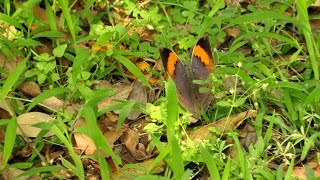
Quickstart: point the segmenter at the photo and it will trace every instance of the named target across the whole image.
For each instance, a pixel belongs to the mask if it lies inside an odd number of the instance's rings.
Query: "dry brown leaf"
[[[77,149],[83,151],[85,151],[83,152],[87,155],[95,154],[94,153],[96,149],[96,147],[92,139],[84,134],[75,132],[74,135],[74,137],[76,145],[75,149]]]
[[[306,173],[306,167],[304,166],[295,166],[293,169],[292,176],[299,179],[306,180],[307,180]],[[319,165],[318,160],[316,157],[312,157],[314,158],[309,159],[307,163],[307,166],[313,170],[316,177],[320,177],[320,163]]]
[[[119,103],[113,100],[125,100],[127,99],[129,95],[132,90],[133,86],[130,84],[119,83],[117,84],[112,85],[112,87],[116,92],[116,94],[112,96],[105,99],[104,101],[99,103],[98,105],[98,109],[100,110],[108,106],[114,105]],[[117,113],[118,113],[118,111],[114,111]]]
[[[31,97],[35,97],[39,95],[41,92],[41,90],[39,86],[33,81],[27,81],[23,83],[19,86],[18,90],[22,93],[26,95]]]
[[[293,169],[292,176],[299,179],[300,180],[307,180],[306,171],[306,167],[294,167]],[[320,167],[315,168],[317,169],[313,169],[314,173],[316,177],[320,177]]]
[[[146,86],[141,83],[141,82],[136,80],[133,84],[133,88],[129,95],[128,99],[134,102],[141,103],[139,104],[145,105],[147,102],[147,90]],[[127,118],[130,120],[136,120],[139,116],[141,113],[141,111],[133,109],[129,114]]]
[[[4,180],[39,180],[41,179],[40,176],[35,175],[29,176],[25,176],[17,178],[17,176],[18,176],[24,172],[25,172],[25,171],[15,168],[11,167],[6,169],[2,172],[2,177],[3,175]]]
[[[257,139],[257,135],[255,129],[250,125],[248,124],[247,123],[243,129],[242,128],[239,135],[239,139],[241,143],[241,144],[247,151],[249,150],[249,146],[252,144],[253,145],[256,143]]]
[[[75,144],[76,144],[74,148],[81,151],[80,153],[84,152],[86,155],[90,155],[95,153],[96,147],[92,139],[84,134],[77,132],[75,132],[74,135]],[[74,125],[75,128],[87,125],[85,119],[81,118],[77,120]]]
[[[5,131],[2,129],[0,129],[0,143],[4,143],[5,137]]]
[[[238,37],[238,36],[240,33],[241,29],[238,27],[229,27],[225,29],[224,28],[225,33],[229,36],[233,37],[234,38]]]
[[[316,0],[312,5],[311,3],[311,6],[316,7],[320,7],[320,0]]]
[[[3,119],[10,119],[11,117],[10,113],[9,112],[16,114],[15,113],[15,112],[13,108],[10,100],[9,99],[5,99],[5,101],[1,103],[0,104],[0,118]]]
[[[192,140],[205,140],[206,137],[210,134],[215,135],[215,133],[209,133],[211,132],[210,129],[213,128],[214,128],[219,131],[221,131],[217,133],[222,133],[222,132],[226,133],[232,131],[238,127],[244,120],[250,117],[255,117],[256,115],[256,111],[254,110],[249,110],[232,116],[231,117],[227,117],[214,122],[203,127],[193,132],[189,135],[189,138]]]
[[[14,54],[13,53],[14,60],[9,60],[1,51],[0,53],[0,67],[5,69],[8,73],[11,73],[16,67],[19,62],[23,60],[22,59]],[[3,76],[2,73],[1,76]]]
[[[38,123],[45,122],[52,122],[53,120],[53,118],[49,115],[44,113],[38,112],[30,112],[21,115],[17,117],[17,122],[20,128],[17,128],[16,133],[19,135],[23,135],[29,137],[37,137],[41,130],[40,128],[33,127],[33,125]],[[50,131],[48,133],[43,136],[46,137],[54,135],[54,132]]]
[[[110,179],[113,180],[117,180],[119,179],[126,180],[133,179],[125,175],[143,175],[143,172],[137,170],[131,169],[117,169],[119,170],[114,173],[110,173]],[[165,167],[166,167],[166,163],[164,161],[160,161],[156,166],[156,167],[151,170],[151,174],[158,174],[164,171]],[[139,163],[136,164],[139,165],[146,168],[146,169],[150,169],[152,162],[153,164],[154,159],[150,159],[143,162]]]
[[[122,128],[118,129],[112,130],[105,132],[104,131],[104,136],[107,140],[110,147],[113,148],[114,144],[114,142],[118,140],[123,134],[127,129],[128,128]]]
[[[143,144],[139,142],[139,136],[138,132],[135,131],[129,128],[128,128],[120,138],[120,141],[123,142],[128,151],[129,151],[136,160],[143,160],[150,157],[150,156],[146,150],[144,145]]]
[[[52,96],[42,101],[42,104],[52,109],[57,111],[58,110],[64,106],[64,101],[63,101],[59,99],[55,96]]]

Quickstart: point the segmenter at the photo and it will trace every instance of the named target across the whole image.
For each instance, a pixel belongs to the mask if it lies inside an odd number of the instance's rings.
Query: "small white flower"
[[[240,69],[242,67],[242,63],[240,62],[239,61],[237,65]]]

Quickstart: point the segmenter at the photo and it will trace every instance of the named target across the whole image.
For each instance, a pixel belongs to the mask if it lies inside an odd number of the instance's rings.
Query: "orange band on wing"
[[[205,66],[211,68],[212,70],[213,66],[212,59],[211,59],[206,51],[199,45],[197,45],[194,49],[193,55],[199,57],[202,63],[204,63]]]
[[[169,55],[167,63],[167,71],[171,77],[172,75],[173,77],[175,70],[176,66],[175,68],[177,62],[179,59],[175,53],[171,52]]]

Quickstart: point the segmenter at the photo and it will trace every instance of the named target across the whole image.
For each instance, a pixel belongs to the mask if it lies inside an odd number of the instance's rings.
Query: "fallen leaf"
[[[127,99],[129,95],[132,90],[133,86],[130,84],[119,83],[117,84],[112,85],[112,87],[116,92],[116,94],[107,98],[103,101],[98,104],[98,109],[100,110],[108,106],[111,106],[116,104],[119,103],[113,100],[125,100]],[[118,114],[120,112],[118,111],[113,111]]]
[[[300,180],[308,180],[306,174],[306,167],[294,167],[293,169],[292,176],[299,179]],[[320,177],[320,169],[319,167],[315,169],[312,169],[313,172],[314,170],[314,174],[316,177]]]
[[[74,148],[81,151],[81,154],[83,151],[86,155],[90,155],[95,153],[96,147],[93,140],[89,137],[86,135],[81,133],[75,132],[74,134],[74,138],[76,146]],[[78,119],[74,125],[75,128],[87,125],[85,119],[81,118],[79,119]]]
[[[52,109],[57,111],[58,110],[64,106],[64,101],[61,100],[54,96],[52,96],[42,101],[41,103],[46,106]],[[48,110],[47,107],[46,110]],[[51,110],[48,111],[51,112]]]
[[[107,140],[110,147],[113,148],[114,144],[114,142],[118,140],[123,134],[127,129],[128,128],[122,128],[118,129],[112,130],[105,132],[104,131],[104,136]]]
[[[25,172],[25,171],[12,167],[8,168],[6,168],[2,173],[2,175],[4,179],[5,180],[39,180],[41,179],[40,176],[34,175],[31,176],[29,175],[17,178],[17,176],[18,176],[24,172]]]
[[[145,105],[147,102],[147,90],[146,86],[141,83],[141,82],[137,80],[133,83],[133,87],[128,98],[131,101]],[[132,109],[127,118],[130,120],[136,120],[139,116],[141,113],[141,111],[134,109]]]
[[[16,132],[18,135],[22,135],[28,137],[37,137],[41,130],[42,129],[32,126],[38,123],[45,122],[52,122],[53,120],[53,118],[49,115],[44,113],[38,112],[28,112],[17,117],[17,122],[20,128],[17,128]],[[54,134],[54,132],[50,131],[48,133],[44,135],[44,137],[53,136]]]
[[[136,160],[143,160],[150,157],[150,156],[146,150],[144,145],[143,144],[139,142],[139,133],[129,128],[123,134],[120,138],[120,141],[123,142],[128,151],[129,151]]]
[[[86,155],[90,155],[94,154],[94,153],[96,149],[96,147],[92,139],[84,134],[75,132],[74,135],[74,137],[76,145],[75,149],[77,149],[83,151]]]
[[[229,36],[233,37],[234,38],[238,37],[238,35],[239,35],[241,30],[240,29],[239,27],[229,27],[225,29],[224,28],[225,33]]]
[[[253,145],[256,143],[257,139],[257,135],[255,130],[255,128],[248,124],[247,123],[243,129],[242,128],[239,135],[239,139],[241,144],[244,148],[245,149],[248,151],[249,150],[249,146],[252,144]]]
[[[18,89],[19,91],[24,94],[31,97],[35,97],[39,95],[41,92],[41,90],[39,86],[33,81],[27,81],[23,83],[18,87]]]
[[[250,117],[255,117],[256,115],[256,111],[254,110],[249,110],[244,112],[228,117],[224,118],[209,124],[193,132],[189,135],[189,138],[192,140],[205,140],[205,139],[209,134],[216,135],[216,134],[209,130],[212,128],[216,128],[215,129],[220,132],[216,132],[218,133],[226,133],[232,131],[238,127],[244,120]]]
[[[52,96],[42,101],[41,104],[45,105],[40,107],[47,112],[51,113],[54,111],[52,110],[57,111],[63,108],[66,111],[72,114],[74,114],[78,111],[76,110],[81,108],[77,106],[80,106],[77,104],[72,104],[68,102],[61,100],[55,96]]]
[[[309,159],[306,165],[306,166],[296,166],[293,169],[292,176],[296,178],[302,179],[303,180],[307,180],[306,172],[306,167],[307,165],[314,173],[315,177],[320,177],[320,163],[319,165],[318,160],[316,157],[312,157],[314,158]]]
[[[14,54],[12,54],[14,59],[15,60],[11,60],[6,57],[1,51],[0,54],[0,67],[5,69],[8,73],[11,73],[16,67],[21,60],[22,62],[22,58],[21,58]],[[2,72],[0,75],[3,76]]]
[[[5,131],[2,129],[0,129],[0,143],[4,143],[5,137]]]
[[[143,172],[133,169],[127,169],[119,168],[118,171],[114,172],[115,173],[110,173],[110,179],[112,180],[116,180],[120,179],[124,180],[131,179],[132,176],[125,176],[128,175],[135,175],[140,176],[138,175],[143,175]],[[150,174],[158,174],[164,171],[165,167],[166,167],[166,163],[164,161],[160,161],[151,171]],[[140,163],[136,163],[136,165],[143,167],[147,169],[150,169],[151,166],[154,160],[155,159],[150,159]]]
[[[15,113],[15,112],[13,108],[10,100],[9,99],[5,99],[4,102],[0,103],[0,118],[3,119],[10,119],[11,117],[10,113],[9,112],[16,114]]]

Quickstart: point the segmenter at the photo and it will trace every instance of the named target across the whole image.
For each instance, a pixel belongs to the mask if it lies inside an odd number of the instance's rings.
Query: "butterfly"
[[[175,52],[167,48],[162,48],[159,50],[163,65],[166,72],[168,76],[172,78],[176,86],[180,105],[185,109],[192,113],[194,118],[199,119],[201,118],[201,111],[206,111],[208,107],[211,103],[213,99],[213,96],[211,92],[200,93],[199,88],[204,86],[192,83],[195,80],[207,80],[210,74],[214,72],[215,66],[214,60],[211,49],[209,38],[208,36],[204,36],[198,40],[192,51],[191,58],[191,62],[189,66],[183,63]],[[208,84],[203,87],[210,88],[212,85]]]

